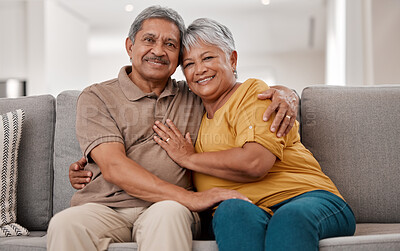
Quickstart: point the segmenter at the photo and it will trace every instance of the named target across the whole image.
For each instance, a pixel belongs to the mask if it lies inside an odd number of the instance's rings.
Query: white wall
[[[89,28],[88,22],[54,0],[37,0],[33,1],[10,1],[0,2],[0,79],[17,78],[27,80],[27,95],[47,94],[58,95],[61,91],[69,89],[81,89],[89,82],[89,61],[87,45]]]
[[[374,80],[375,84],[400,84],[400,0],[373,0],[372,4],[373,14],[372,19],[373,23],[372,27],[373,37],[373,47],[374,69]]]
[[[26,59],[27,69],[27,95],[33,95],[40,94],[49,93],[45,79],[45,50],[46,46],[45,39],[45,1],[28,1],[25,8],[26,12],[26,25],[25,25],[27,33],[26,45],[27,51]]]
[[[328,0],[328,32],[327,79],[327,83],[347,85],[366,85],[389,84],[400,84],[400,1],[396,0],[354,0],[350,1],[342,0]],[[342,17],[335,15],[337,10],[332,7],[336,7],[342,2]],[[340,36],[343,41],[343,46],[338,47],[334,40]],[[337,24],[342,24],[342,29],[335,29]],[[339,59],[333,65],[334,59]]]
[[[0,2],[0,79],[16,78],[23,79],[27,78],[26,65],[26,48],[25,44],[26,38],[26,29],[25,25],[26,21],[25,14],[25,3],[16,1],[14,2]]]
[[[239,53],[238,66],[239,81],[243,81],[248,78],[260,78],[270,85],[283,85],[296,90],[300,95],[303,88],[310,85],[322,84],[324,83],[325,61],[325,55],[324,51],[320,51],[306,50],[307,51],[271,53],[263,55],[250,54],[240,55]]]
[[[115,36],[109,37],[97,33],[96,29],[91,29],[89,37],[89,81],[85,85],[102,82],[109,79],[116,78],[118,74],[121,67],[125,65],[130,65],[129,58],[125,50],[125,43],[126,35],[128,32],[128,27],[127,30],[123,32],[117,33]]]
[[[88,38],[89,26],[84,19],[80,17],[76,14],[58,3],[53,1],[47,1],[45,8],[46,17],[45,28],[45,71],[47,90],[51,94],[56,95],[64,90],[81,89],[89,82],[89,62],[87,42]]]

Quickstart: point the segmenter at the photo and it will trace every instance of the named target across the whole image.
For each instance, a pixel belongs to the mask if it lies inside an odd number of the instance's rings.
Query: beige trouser
[[[109,244],[115,242],[137,242],[139,251],[156,251],[160,250],[171,251],[187,251],[192,250],[192,238],[198,236],[200,229],[199,217],[197,213],[193,213],[184,206],[174,201],[161,201],[154,204],[147,208],[140,207],[136,208],[126,208],[114,209],[100,204],[90,203],[79,206],[69,208],[57,214],[51,219],[48,230],[47,241],[47,250],[54,251],[64,251],[62,250],[74,251],[107,250]]]

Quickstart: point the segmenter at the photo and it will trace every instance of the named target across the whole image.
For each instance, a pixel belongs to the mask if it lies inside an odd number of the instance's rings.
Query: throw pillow
[[[23,109],[18,109],[18,110],[1,115],[0,116],[0,159],[1,163],[0,176],[0,237],[27,235],[29,234],[28,230],[16,223],[17,203],[17,195],[16,191],[17,187],[17,179],[18,169],[17,165],[18,161],[18,150],[21,138],[22,126],[25,115]]]

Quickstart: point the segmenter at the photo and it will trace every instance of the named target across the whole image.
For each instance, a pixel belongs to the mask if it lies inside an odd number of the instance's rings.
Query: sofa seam
[[[361,242],[354,243],[344,244],[336,245],[332,244],[326,245],[320,245],[320,247],[334,247],[347,246],[351,246],[358,245],[356,246],[363,245],[379,244],[386,243],[400,243],[400,238],[399,240],[395,240],[386,242],[376,242],[360,243]],[[347,236],[350,237],[350,238],[355,236]]]
[[[49,163],[48,170],[50,170],[50,174],[48,178],[50,180],[48,180],[50,184],[50,192],[48,195],[48,201],[51,201],[48,212],[47,219],[47,224],[46,231],[51,218],[52,218],[53,214],[53,206],[54,200],[53,202],[54,190],[54,140],[55,133],[56,119],[56,101],[55,97],[52,96],[52,103],[53,111],[51,115],[54,122],[52,127],[51,138],[52,139],[50,145],[51,152],[50,157],[51,159]]]

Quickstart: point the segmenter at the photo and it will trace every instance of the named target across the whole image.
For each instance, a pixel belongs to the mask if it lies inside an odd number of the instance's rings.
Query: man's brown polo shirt
[[[168,118],[172,120],[182,133],[190,132],[192,137],[196,137],[204,110],[200,99],[191,92],[184,81],[178,82],[170,79],[164,90],[159,97],[152,93],[143,93],[130,79],[128,75],[131,71],[131,67],[123,67],[116,79],[92,85],[83,90],[78,100],[77,107],[77,116],[76,127],[77,137],[84,155],[88,158],[89,163],[85,168],[93,173],[92,181],[83,189],[76,192],[72,198],[70,205],[74,206],[92,202],[114,207],[127,207],[148,206],[150,203],[131,196],[117,186],[104,180],[99,168],[90,158],[90,151],[101,143],[110,142],[120,142],[124,144],[127,156],[163,180],[187,189],[192,189],[190,172],[178,166],[152,138],[155,134],[152,128],[156,120],[164,122]]]

